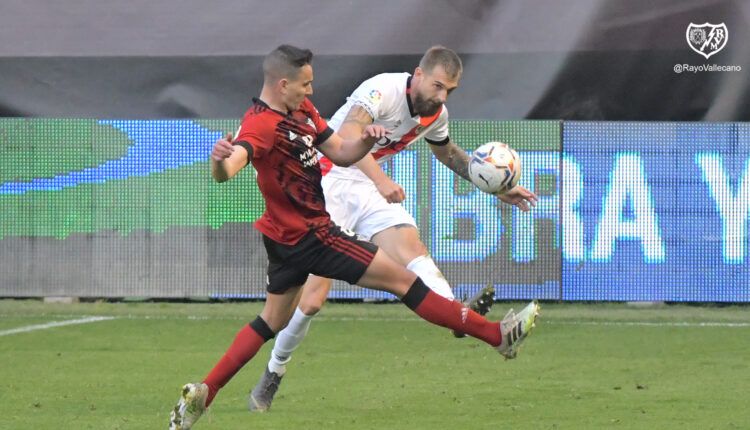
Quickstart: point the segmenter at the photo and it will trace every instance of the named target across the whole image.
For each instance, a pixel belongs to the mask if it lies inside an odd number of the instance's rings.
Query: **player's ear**
[[[281,79],[277,82],[277,86],[279,90],[282,94],[286,94],[287,92],[287,88],[289,84],[289,80],[285,78],[282,79]]]
[[[423,74],[424,73],[422,69],[418,66],[417,66],[414,71],[413,77],[421,77]]]

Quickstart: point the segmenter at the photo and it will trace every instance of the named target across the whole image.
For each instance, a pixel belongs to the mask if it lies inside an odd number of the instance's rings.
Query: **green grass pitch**
[[[495,351],[473,339],[454,340],[449,331],[422,322],[401,305],[329,304],[314,322],[307,340],[295,355],[270,413],[250,414],[246,409],[246,393],[256,383],[271,350],[267,344],[219,395],[210,413],[193,428],[198,430],[265,429],[612,429],[748,429],[750,410],[747,406],[750,372],[750,308],[743,306],[715,307],[669,306],[653,308],[635,308],[620,304],[543,304],[539,324],[516,360],[504,361]],[[38,301],[0,300],[0,429],[167,429],[170,410],[183,383],[201,379],[228,346],[238,329],[260,311],[260,303],[204,304],[122,303],[44,304]],[[9,334],[9,330],[57,321],[68,321],[89,316],[111,316],[115,319]],[[510,304],[498,303],[490,316],[499,319]]]

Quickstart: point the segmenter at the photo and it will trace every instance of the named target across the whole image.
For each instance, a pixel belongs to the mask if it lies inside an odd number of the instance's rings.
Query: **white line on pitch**
[[[671,322],[667,321],[657,322],[621,321],[549,321],[550,324],[571,325],[613,326],[644,326],[667,327],[750,327],[750,323],[746,322],[689,322],[681,321]]]
[[[57,321],[41,324],[32,325],[6,330],[0,331],[0,336],[3,336],[46,329],[64,326],[90,323],[95,322],[115,319],[115,317],[105,316],[94,316],[90,317],[64,321]]]

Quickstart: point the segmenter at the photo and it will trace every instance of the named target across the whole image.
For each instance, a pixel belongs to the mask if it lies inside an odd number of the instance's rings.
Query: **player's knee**
[[[316,314],[320,311],[324,304],[324,300],[320,300],[316,297],[300,302],[299,307],[302,312],[306,315],[311,316]]]
[[[422,256],[428,256],[429,252],[425,246],[421,241],[417,240],[408,244],[407,248],[403,250],[405,254],[401,259],[403,261],[407,264],[415,258]]]

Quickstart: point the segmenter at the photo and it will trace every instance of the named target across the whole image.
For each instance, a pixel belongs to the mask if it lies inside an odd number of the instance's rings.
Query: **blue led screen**
[[[563,126],[562,197],[563,246],[562,300],[709,301],[750,301],[747,224],[750,207],[750,175],[747,170],[750,153],[750,126],[746,124],[666,123],[607,123],[565,122]]]
[[[496,139],[517,149],[524,165],[520,185],[539,193],[539,204],[527,214],[477,190],[436,160],[426,143],[420,141],[382,166],[406,191],[405,206],[418,223],[421,239],[460,299],[492,283],[498,299],[749,302],[747,223],[750,210],[750,125],[737,123],[629,123],[536,121],[462,121],[451,121],[450,138],[467,150]],[[210,178],[207,159],[212,143],[225,132],[236,129],[237,120],[106,120],[21,118],[0,120],[0,295],[4,296],[209,297],[263,298],[266,258],[259,234],[250,225],[265,209],[251,168],[230,181],[219,185]],[[393,299],[391,295],[338,283],[330,294],[334,298]]]

